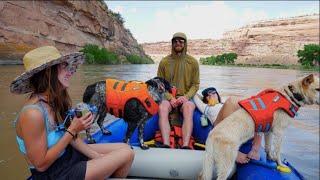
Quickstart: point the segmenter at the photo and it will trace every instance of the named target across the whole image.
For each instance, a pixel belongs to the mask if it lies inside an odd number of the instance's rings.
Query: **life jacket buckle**
[[[280,100],[280,96],[278,95],[274,97],[273,102],[276,102]]]

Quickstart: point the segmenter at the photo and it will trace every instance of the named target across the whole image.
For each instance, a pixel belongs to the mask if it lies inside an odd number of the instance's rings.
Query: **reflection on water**
[[[276,88],[299,77],[306,75],[309,72],[294,70],[271,69],[257,68],[230,67],[200,66],[200,89],[212,86],[216,87],[220,91],[222,96],[239,96],[239,97],[252,95],[264,88]],[[29,175],[26,163],[21,155],[18,151],[15,140],[15,133],[13,121],[17,113],[23,105],[23,101],[26,96],[14,95],[9,93],[9,85],[12,80],[23,71],[23,66],[0,66],[0,98],[2,103],[0,105],[0,133],[1,131],[0,142],[1,151],[0,158],[0,169],[1,179],[23,179]],[[302,108],[293,125],[286,130],[282,152],[287,159],[308,179],[319,179],[319,109],[316,105],[311,107]],[[74,104],[81,101],[85,87],[91,83],[98,81],[103,80],[107,77],[111,77],[128,80],[139,80],[144,81],[156,76],[157,65],[110,65],[106,66],[96,65],[85,65],[80,68],[73,78],[69,91]]]

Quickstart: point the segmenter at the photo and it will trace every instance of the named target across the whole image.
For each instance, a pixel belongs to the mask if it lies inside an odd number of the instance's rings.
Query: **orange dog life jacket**
[[[122,118],[124,115],[124,108],[126,103],[129,100],[134,98],[140,101],[149,114],[154,115],[158,112],[158,105],[148,93],[147,84],[143,82],[137,81],[129,81],[127,82],[123,80],[110,79],[106,79],[106,103],[107,111],[114,116]]]
[[[268,89],[261,92],[255,96],[253,96],[247,99],[242,100],[238,102],[240,106],[246,110],[251,116],[253,119],[255,123],[255,131],[258,132],[268,132],[272,126],[273,119],[273,115],[276,110],[281,109],[288,113],[291,117],[294,117],[299,108],[293,105],[284,95],[277,91],[270,89]]]

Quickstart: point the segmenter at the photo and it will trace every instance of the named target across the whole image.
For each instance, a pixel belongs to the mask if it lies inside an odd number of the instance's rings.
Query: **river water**
[[[306,75],[310,73],[306,71],[292,70],[256,68],[232,67],[226,67],[208,66],[200,65],[200,90],[210,86],[216,87],[224,99],[228,96],[240,96],[238,97],[253,95],[263,88],[276,88],[299,77]],[[0,106],[0,169],[1,179],[24,179],[30,175],[26,164],[22,156],[18,150],[15,139],[14,118],[23,105],[23,102],[27,95],[14,95],[9,93],[9,85],[14,78],[23,72],[23,66],[13,65],[8,66],[0,66]],[[282,150],[283,156],[301,172],[308,179],[319,179],[319,106],[310,106],[301,109],[293,125],[286,130],[284,142]],[[87,85],[96,81],[103,80],[108,77],[129,80],[139,80],[144,81],[156,76],[157,64],[151,65],[83,65],[73,77],[69,91],[74,104],[80,102],[84,90]]]

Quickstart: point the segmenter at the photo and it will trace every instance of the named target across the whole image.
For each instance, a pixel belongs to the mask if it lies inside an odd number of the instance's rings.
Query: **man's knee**
[[[182,106],[182,110],[184,111],[185,110],[190,111],[194,111],[195,107],[195,105],[192,101],[189,101],[185,102]]]
[[[164,100],[160,103],[159,108],[159,112],[168,111],[172,110],[171,109],[171,105],[169,101],[165,100]]]

